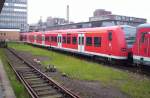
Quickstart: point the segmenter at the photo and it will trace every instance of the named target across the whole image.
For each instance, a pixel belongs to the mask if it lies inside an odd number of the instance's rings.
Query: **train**
[[[101,58],[108,61],[122,62],[126,62],[131,63],[138,65],[141,64],[146,65],[150,65],[150,24],[144,24],[142,25],[141,25],[136,28],[132,26],[124,25],[113,26],[105,27],[85,28],[77,29],[57,30],[47,31],[38,32],[22,33],[20,35],[20,41],[35,45],[41,46],[44,47],[51,48],[63,51],[89,56]]]
[[[141,65],[146,65],[150,66],[150,24],[142,24],[138,26],[137,29],[136,40],[132,48],[133,56],[133,58],[134,64]]]

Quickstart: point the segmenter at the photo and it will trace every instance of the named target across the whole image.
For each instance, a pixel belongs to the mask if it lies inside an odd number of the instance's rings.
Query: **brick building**
[[[0,40],[13,41],[19,41],[20,37],[19,38],[20,32],[20,30],[16,29],[0,29]]]

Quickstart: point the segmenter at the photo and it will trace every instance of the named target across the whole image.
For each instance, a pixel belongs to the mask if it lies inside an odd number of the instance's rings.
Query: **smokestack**
[[[69,5],[67,5],[67,21],[69,24]]]

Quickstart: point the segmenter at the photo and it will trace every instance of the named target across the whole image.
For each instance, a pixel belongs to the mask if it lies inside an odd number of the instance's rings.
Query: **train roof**
[[[118,25],[120,26],[116,26],[104,27],[100,27],[88,28],[74,29],[60,30],[56,30],[48,31],[45,33],[56,32],[78,32],[76,31],[81,32],[91,31],[104,30],[108,30],[106,31],[111,30],[115,30],[119,28],[126,27],[131,27],[133,26],[123,25]]]
[[[135,27],[127,25],[120,25],[116,26],[112,26],[106,27],[101,27],[87,28],[73,29],[59,30],[45,31],[44,33],[43,31],[39,32],[35,32],[25,33],[30,35],[35,34],[43,34],[41,33],[48,34],[50,33],[63,32],[61,33],[66,32],[71,32],[69,33],[73,32],[71,33],[76,32],[88,32],[86,31],[91,32],[95,32],[99,30],[107,31],[111,30],[115,30],[119,28],[130,27],[135,28]]]
[[[137,27],[138,28],[150,28],[150,23],[146,23],[148,24],[142,24]]]

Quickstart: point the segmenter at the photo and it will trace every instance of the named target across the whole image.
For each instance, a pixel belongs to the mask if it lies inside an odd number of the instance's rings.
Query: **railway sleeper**
[[[40,84],[35,84],[30,86],[33,88],[41,87],[48,86],[50,85],[47,83],[42,83]]]
[[[28,81],[28,83],[32,85],[35,84],[46,83],[45,81],[41,80],[37,81]]]
[[[39,96],[42,98],[66,98],[64,97],[60,94],[56,94],[58,95],[45,96]]]
[[[23,76],[26,77],[32,76],[36,76],[38,75],[32,74],[27,74],[23,73]]]
[[[61,95],[62,97],[62,94],[61,94],[55,90],[50,90],[52,91],[46,90],[48,91],[42,91],[37,93],[37,95],[41,97],[42,96],[50,96]]]
[[[16,69],[20,70],[18,69],[23,70],[32,70],[28,67],[20,67],[20,66],[15,69],[18,70]]]
[[[38,74],[32,73],[34,72],[28,73],[29,72],[25,73],[27,72],[23,73],[25,77],[26,76],[33,76],[33,75],[37,76]],[[39,76],[40,76],[41,75],[39,75]]]
[[[18,68],[25,69],[30,69],[30,67],[26,66],[18,66]]]
[[[47,83],[48,82],[43,81],[37,82],[39,81],[35,82],[30,82],[31,85],[35,85]]]
[[[31,82],[34,81],[38,81],[42,79],[40,78],[34,78],[30,79],[26,79],[26,80]]]
[[[35,76],[37,75],[33,76],[26,76],[23,78],[28,79],[39,78],[41,76]]]
[[[49,90],[54,89],[52,87],[48,86],[46,87],[34,88],[35,91],[40,91],[45,90]]]
[[[30,74],[28,75],[35,73],[31,71],[27,71],[23,73],[26,74]]]

